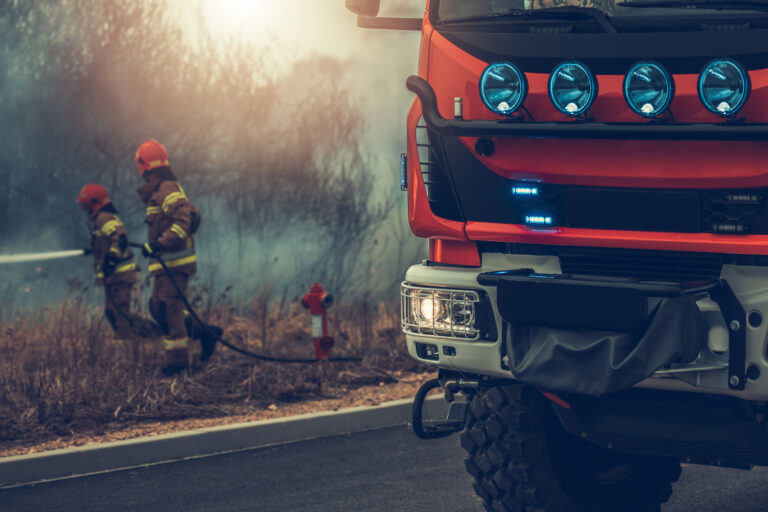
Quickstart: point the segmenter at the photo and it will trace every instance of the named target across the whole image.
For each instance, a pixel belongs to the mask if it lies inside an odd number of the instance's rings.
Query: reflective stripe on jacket
[[[196,257],[193,233],[197,226],[199,214],[196,208],[192,205],[178,181],[168,179],[157,182],[149,182],[139,189],[139,193],[146,206],[146,221],[148,228],[148,242],[159,242],[166,250],[160,255],[168,267],[191,275],[196,272]],[[150,260],[149,271],[150,275],[156,275],[163,272],[162,266],[158,261]]]
[[[118,216],[114,213],[102,210],[88,216],[93,226],[89,240],[92,247],[96,277],[96,285],[123,283],[134,283],[138,281],[138,267],[133,261],[133,255],[129,247],[120,243],[121,237],[127,242],[127,237],[125,229]],[[112,260],[117,262],[105,280],[105,261],[108,254],[112,256]],[[122,245],[125,250],[120,250]]]

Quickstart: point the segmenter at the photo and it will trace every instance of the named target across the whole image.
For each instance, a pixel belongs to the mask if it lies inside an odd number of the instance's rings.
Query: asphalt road
[[[469,477],[464,473],[461,452],[457,437],[427,442],[418,440],[405,427],[400,427],[230,454],[10,489],[0,490],[0,510],[19,512],[61,511],[65,512],[108,511],[185,512],[254,511],[482,511],[472,492]],[[768,468],[746,471],[688,465],[676,487],[674,496],[663,512],[766,512],[768,508]]]

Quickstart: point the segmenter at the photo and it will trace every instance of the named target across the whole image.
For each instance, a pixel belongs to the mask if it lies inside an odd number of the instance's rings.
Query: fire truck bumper
[[[411,358],[440,368],[480,376],[515,379],[551,390],[598,395],[633,386],[660,389],[729,395],[752,400],[768,400],[768,366],[766,333],[768,309],[768,267],[724,265],[719,280],[695,283],[655,283],[562,274],[558,257],[487,253],[479,269],[428,264],[414,265],[407,271],[401,294],[401,320]]]

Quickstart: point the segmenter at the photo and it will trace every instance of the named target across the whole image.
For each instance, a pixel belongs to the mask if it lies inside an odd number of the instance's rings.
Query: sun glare
[[[252,29],[266,28],[270,23],[270,17],[274,15],[275,0],[207,0],[205,6],[209,20],[217,30],[226,31],[238,31],[246,29]]]

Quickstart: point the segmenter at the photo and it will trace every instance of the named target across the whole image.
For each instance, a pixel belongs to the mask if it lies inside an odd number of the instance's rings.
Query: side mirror
[[[346,0],[346,8],[358,15],[357,25],[361,28],[396,30],[403,30],[422,31],[422,18],[408,18],[378,17],[380,5],[380,0]]]
[[[346,8],[358,15],[365,16],[376,17],[378,14],[380,6],[380,0],[346,0]]]

